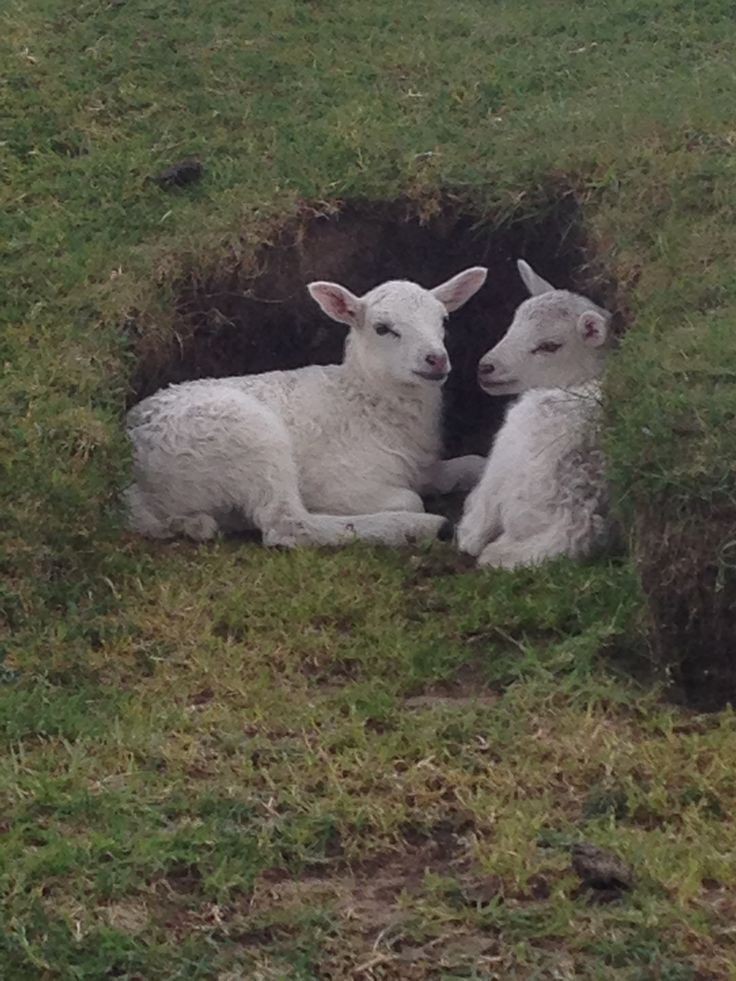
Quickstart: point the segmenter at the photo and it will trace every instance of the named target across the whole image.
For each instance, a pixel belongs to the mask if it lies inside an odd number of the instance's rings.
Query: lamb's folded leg
[[[478,566],[511,569],[538,565],[548,560],[570,554],[570,537],[566,526],[552,525],[543,531],[524,539],[514,539],[505,533],[486,546],[478,556]]]
[[[431,493],[446,494],[456,491],[468,491],[475,487],[482,476],[486,463],[486,458],[476,455],[467,455],[446,460],[437,461],[428,468],[424,475],[420,493],[427,494]]]
[[[441,516],[424,513],[404,512],[382,512],[377,514],[344,516],[308,513],[293,517],[266,531],[263,537],[264,544],[271,546],[293,547],[300,545],[337,546],[359,541],[390,546],[399,546],[421,541],[429,541],[447,536],[447,530],[452,526]]]
[[[488,543],[500,535],[503,530],[501,508],[501,495],[503,475],[494,464],[494,460],[492,456],[487,462],[485,471],[480,481],[467,497],[462,518],[457,529],[456,541],[459,549],[468,554],[477,556]]]

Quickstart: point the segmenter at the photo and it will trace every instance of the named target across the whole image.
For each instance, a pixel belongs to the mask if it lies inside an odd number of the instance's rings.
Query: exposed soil
[[[533,875],[524,891],[509,894],[499,877],[485,873],[473,858],[472,823],[456,817],[427,829],[407,826],[396,848],[363,860],[325,869],[322,874],[294,876],[275,868],[261,876],[250,899],[248,916],[269,924],[275,911],[281,912],[307,904],[332,906],[335,916],[335,937],[325,942],[325,977],[366,977],[402,979],[443,977],[442,964],[490,966],[499,955],[499,938],[495,930],[471,931],[451,922],[446,929],[431,933],[417,932],[412,923],[411,904],[449,903],[453,908],[477,910],[495,902],[519,906],[547,902],[553,889],[549,873]],[[274,941],[266,932],[261,942],[267,944]]]
[[[454,370],[445,388],[447,454],[487,451],[509,400],[484,396],[476,382],[477,360],[506,332],[515,308],[526,296],[514,262],[522,256],[556,285],[586,290],[597,302],[611,301],[612,288],[587,261],[579,207],[571,192],[554,198],[537,218],[499,224],[493,215],[473,214],[462,205],[447,203],[436,216],[424,221],[411,203],[354,201],[336,210],[318,212],[307,207],[254,255],[237,259],[224,257],[215,274],[200,278],[194,275],[177,284],[175,330],[166,339],[147,335],[140,339],[138,365],[133,379],[134,401],[168,383],[202,377],[252,373],[340,361],[347,330],[327,319],[307,294],[305,285],[316,278],[339,281],[359,295],[388,278],[408,278],[430,288],[469,265],[488,265],[488,282],[466,307],[452,316],[447,343]]]
[[[674,683],[673,696],[701,710],[718,710],[729,704],[736,704],[736,569],[733,559],[734,544],[730,502],[725,502],[720,512],[714,508],[702,515],[694,508],[683,514],[679,525],[649,508],[643,508],[639,518],[636,537],[636,558],[649,603],[654,650]]]

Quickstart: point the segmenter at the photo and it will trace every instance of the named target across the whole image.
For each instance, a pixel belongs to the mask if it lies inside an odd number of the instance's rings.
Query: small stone
[[[572,867],[585,885],[595,889],[621,892],[632,888],[634,880],[633,869],[613,852],[590,843],[582,842],[571,846]]]
[[[154,182],[163,187],[183,186],[197,181],[202,177],[204,170],[203,164],[195,158],[187,158],[172,165],[153,177]]]

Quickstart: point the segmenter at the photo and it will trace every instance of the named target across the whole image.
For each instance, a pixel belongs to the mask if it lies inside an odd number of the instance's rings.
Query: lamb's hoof
[[[440,527],[437,536],[440,541],[449,542],[453,542],[455,531],[455,527],[452,521],[446,519]]]
[[[456,546],[459,551],[472,557],[476,557],[481,553],[488,542],[488,536],[484,526],[473,525],[465,515],[456,527],[455,542]]]
[[[182,517],[171,521],[172,530],[178,534],[183,535],[198,543],[202,543],[212,540],[217,536],[219,529],[218,523],[212,516],[205,513],[200,513]]]

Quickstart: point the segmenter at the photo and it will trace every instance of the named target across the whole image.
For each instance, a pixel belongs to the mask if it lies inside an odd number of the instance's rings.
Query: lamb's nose
[[[425,358],[427,365],[439,371],[447,371],[448,359],[446,354],[428,354]]]
[[[478,366],[478,373],[479,377],[485,377],[489,376],[493,374],[495,370],[495,365],[490,362],[480,362]]]

